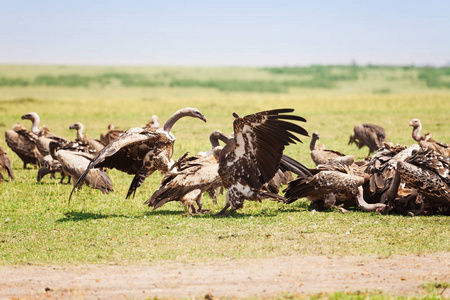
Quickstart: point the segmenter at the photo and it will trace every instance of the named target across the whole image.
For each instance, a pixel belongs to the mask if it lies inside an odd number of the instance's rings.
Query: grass
[[[18,78],[32,83],[37,78],[56,78],[83,83],[86,77],[90,84],[0,85],[0,132],[10,128],[27,112],[37,111],[43,123],[56,134],[69,138],[76,136],[67,126],[78,121],[83,123],[89,136],[98,137],[110,123],[121,129],[145,125],[153,114],[157,114],[163,123],[176,109],[189,106],[199,108],[208,118],[208,123],[186,117],[173,127],[176,138],[174,159],[187,151],[195,153],[209,148],[208,134],[218,128],[227,133],[232,131],[232,111],[244,115],[271,108],[292,107],[309,121],[304,125],[309,132],[317,130],[321,133],[321,142],[328,147],[363,159],[369,150],[347,145],[353,126],[360,123],[375,123],[384,127],[391,142],[412,145],[411,129],[408,125],[411,118],[421,118],[425,132],[431,132],[436,140],[450,143],[450,90],[428,86],[418,77],[419,69],[414,67],[392,68],[370,66],[353,70],[356,66],[319,68],[320,71],[283,68],[277,70],[242,68],[174,68],[27,66],[0,66],[0,78]],[[0,136],[0,145],[8,150],[17,180],[0,185],[0,264],[75,264],[92,263],[151,264],[163,261],[200,261],[234,257],[243,258],[288,255],[369,255],[388,257],[394,255],[450,252],[450,222],[448,216],[408,217],[396,215],[385,216],[356,211],[343,215],[335,211],[316,212],[303,200],[287,205],[266,201],[260,203],[246,202],[245,207],[230,218],[216,218],[209,215],[186,217],[184,208],[178,203],[170,203],[153,212],[142,204],[158,187],[161,176],[155,173],[138,190],[134,199],[124,200],[132,176],[113,170],[109,172],[116,192],[106,195],[86,187],[74,195],[71,205],[66,204],[72,185],[59,184],[57,179],[44,178],[42,183],[36,183],[37,169],[21,170],[21,162]],[[312,80],[320,72],[333,75],[333,85],[325,88],[293,85],[275,92],[267,92],[271,85],[266,82],[280,82],[282,88],[287,82]],[[309,140],[305,139],[303,145],[288,147],[285,152],[312,168],[308,148]],[[222,195],[216,208],[206,196],[204,206],[218,212],[225,201]],[[148,78],[165,84],[150,86],[135,83]],[[201,85],[197,82],[219,82],[216,86]],[[251,88],[240,88],[249,82],[256,85]],[[225,81],[230,88],[219,88]],[[170,85],[177,80],[185,84]],[[104,78],[93,83],[91,78]]]

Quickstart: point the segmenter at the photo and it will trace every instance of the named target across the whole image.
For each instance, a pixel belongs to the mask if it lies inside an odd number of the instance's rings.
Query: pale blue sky
[[[450,63],[450,1],[387,1],[383,0],[371,1],[290,1],[286,0],[268,1],[179,1],[175,0],[145,1],[96,1],[92,0],[50,1],[8,1],[0,0],[0,63],[154,65],[246,66],[333,64],[347,64],[354,61],[360,64],[425,64],[442,65]]]

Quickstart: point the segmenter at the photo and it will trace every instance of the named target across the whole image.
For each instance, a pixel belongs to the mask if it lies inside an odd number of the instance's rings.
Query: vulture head
[[[419,119],[415,118],[416,119],[412,119],[409,124],[409,126],[411,126],[415,129],[421,127],[421,123]]]
[[[32,123],[31,131],[36,134],[40,131],[39,130],[38,126],[40,122],[40,119],[38,114],[34,112],[29,112],[31,113],[26,114],[21,117],[22,120],[27,119],[31,121]]]
[[[205,122],[207,121],[207,119],[198,109],[194,108],[191,108],[187,107],[189,108],[184,108],[179,110],[172,115],[165,123],[163,126],[163,131],[168,132],[170,132],[174,124],[181,118],[187,116],[191,117],[198,118]]]
[[[219,146],[219,140],[220,140],[226,144],[228,142],[229,138],[223,134],[220,130],[216,130],[212,132],[209,139],[210,139],[211,144],[213,148]]]
[[[75,123],[69,126],[69,129],[74,129],[78,131],[78,130],[83,131],[84,127],[82,123],[78,122],[76,123]]]

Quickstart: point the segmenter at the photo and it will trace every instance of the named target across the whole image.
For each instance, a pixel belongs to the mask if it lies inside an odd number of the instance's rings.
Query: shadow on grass
[[[70,211],[63,214],[66,216],[55,221],[58,222],[69,222],[80,221],[92,219],[96,219],[117,218],[130,218],[130,216],[124,215],[110,214],[94,213],[88,212],[74,211]]]

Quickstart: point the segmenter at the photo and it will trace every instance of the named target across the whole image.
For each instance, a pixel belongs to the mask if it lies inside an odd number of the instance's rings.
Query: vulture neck
[[[310,146],[310,151],[316,150],[316,144],[317,138],[314,134],[311,139]]]
[[[56,151],[59,146],[59,144],[55,142],[51,142],[49,145],[49,150],[50,154],[53,159],[57,160],[56,155]]]
[[[413,128],[412,134],[412,138],[416,141],[420,141],[422,137],[420,136],[420,132],[422,128],[422,124],[421,126],[420,122],[418,126]]]
[[[163,127],[163,131],[167,132],[168,133],[170,132],[174,124],[181,118],[186,116],[190,116],[193,114],[188,110],[181,109],[173,114],[164,124]]]
[[[77,139],[79,140],[83,140],[84,138],[83,130],[84,130],[83,126],[81,124],[77,130]]]
[[[35,134],[38,134],[40,131],[38,127],[40,122],[40,120],[39,116],[35,115],[37,116],[32,116],[34,117],[30,120],[32,121],[31,132]]]

